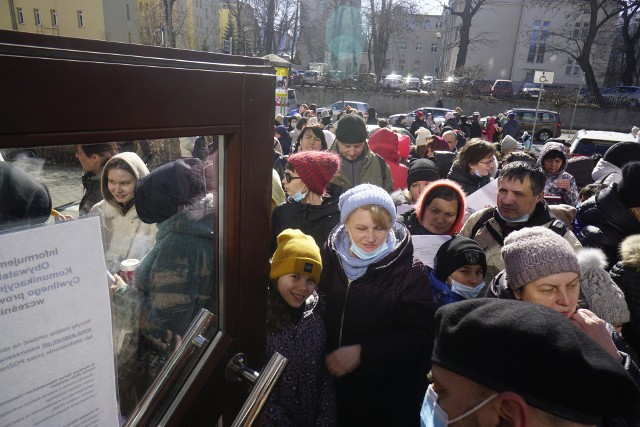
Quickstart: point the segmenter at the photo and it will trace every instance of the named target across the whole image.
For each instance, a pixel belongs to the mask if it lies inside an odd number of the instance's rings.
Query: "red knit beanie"
[[[288,160],[293,166],[303,182],[311,192],[321,195],[325,193],[326,188],[340,167],[340,158],[338,154],[330,152],[320,151],[304,151],[290,155]]]

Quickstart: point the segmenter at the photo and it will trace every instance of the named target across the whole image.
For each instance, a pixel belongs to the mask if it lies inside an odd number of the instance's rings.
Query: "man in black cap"
[[[498,426],[592,426],[612,417],[628,415],[636,410],[640,396],[640,391],[631,376],[603,348],[561,315],[541,305],[509,300],[474,299],[447,305],[436,312],[436,332],[432,361],[433,384],[428,389],[421,412],[421,426],[444,426],[448,425],[489,427]]]
[[[337,123],[334,142],[329,151],[337,152],[341,158],[341,166],[339,172],[334,176],[332,183],[338,185],[345,191],[362,183],[369,183],[383,188],[389,193],[393,191],[393,183],[390,169],[383,158],[370,150],[366,141],[368,134],[364,120],[356,114],[349,114],[342,117]]]
[[[613,183],[585,202],[578,208],[576,219],[576,235],[582,245],[586,247],[595,247],[603,250],[609,262],[608,269],[619,260],[618,247],[622,240],[631,235],[640,233],[640,162],[632,162],[626,164],[622,169],[622,180],[618,183]]]

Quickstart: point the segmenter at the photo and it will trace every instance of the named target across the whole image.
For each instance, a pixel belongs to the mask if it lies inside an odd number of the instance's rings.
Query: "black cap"
[[[632,162],[626,164],[622,169],[622,178],[621,182],[617,184],[617,192],[621,201],[626,208],[633,208],[640,207],[640,162]]]
[[[441,245],[435,257],[435,268],[436,276],[443,282],[456,270],[466,265],[480,265],[486,275],[487,268],[486,255],[475,240],[458,235]]]
[[[626,141],[617,143],[610,147],[605,153],[603,157],[604,160],[620,168],[621,168],[626,164],[633,161],[640,161],[640,144],[634,142]]]
[[[201,160],[196,158],[187,158],[168,163],[156,169],[146,176],[137,180],[134,197],[137,214],[144,223],[159,223],[167,219],[179,211],[180,207],[188,205],[205,196],[204,168]]]
[[[440,177],[437,165],[432,160],[426,159],[418,159],[411,162],[408,170],[407,181],[407,188],[410,188],[413,183],[417,181],[425,181],[432,182],[440,179]]]
[[[345,144],[358,144],[366,141],[368,134],[364,120],[360,116],[352,114],[346,114],[337,123],[335,135],[338,141]]]
[[[499,392],[511,391],[518,394],[530,405],[559,417],[579,423],[596,424],[601,417],[624,415],[639,403],[640,390],[626,370],[603,348],[562,315],[541,305],[521,301],[481,298],[444,305],[435,314],[435,338],[432,362],[446,369]]]

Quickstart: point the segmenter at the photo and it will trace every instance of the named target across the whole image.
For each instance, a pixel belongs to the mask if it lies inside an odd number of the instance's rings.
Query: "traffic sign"
[[[533,83],[546,84],[552,84],[553,82],[554,76],[554,72],[544,71],[535,71],[533,81]]]

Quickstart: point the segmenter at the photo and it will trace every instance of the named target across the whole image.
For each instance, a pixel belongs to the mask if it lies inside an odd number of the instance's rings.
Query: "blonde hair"
[[[638,271],[640,271],[640,234],[636,234],[628,237],[623,240],[620,246],[620,252],[622,261],[624,266],[633,268]]]
[[[348,223],[352,215],[356,212],[360,210],[364,210],[369,212],[375,225],[383,228],[387,230],[390,230],[393,224],[393,220],[390,216],[388,211],[382,206],[373,204],[364,205],[356,209],[350,213],[345,222]]]

